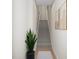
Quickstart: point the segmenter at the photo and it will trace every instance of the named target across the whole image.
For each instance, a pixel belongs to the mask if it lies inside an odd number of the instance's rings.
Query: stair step
[[[50,35],[48,25],[48,21],[46,20],[41,20],[39,23],[38,38],[37,45],[38,48],[51,48],[51,46]]]

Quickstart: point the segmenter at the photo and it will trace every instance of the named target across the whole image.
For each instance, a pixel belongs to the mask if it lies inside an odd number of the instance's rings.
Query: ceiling
[[[36,0],[36,4],[39,5],[51,5],[52,4],[54,0]]]

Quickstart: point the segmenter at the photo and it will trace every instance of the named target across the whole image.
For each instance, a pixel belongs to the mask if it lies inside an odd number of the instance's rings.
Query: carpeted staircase
[[[37,48],[42,49],[51,49],[51,45],[50,36],[48,24],[48,20],[40,20],[39,23],[38,35]]]

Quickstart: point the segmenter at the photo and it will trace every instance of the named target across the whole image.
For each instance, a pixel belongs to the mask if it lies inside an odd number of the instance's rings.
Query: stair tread
[[[50,35],[48,25],[48,21],[46,20],[41,20],[40,22],[39,20],[39,25],[38,36],[37,47],[40,48],[51,48],[51,46]]]

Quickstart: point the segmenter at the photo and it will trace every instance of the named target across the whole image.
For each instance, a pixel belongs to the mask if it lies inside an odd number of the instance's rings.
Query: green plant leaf
[[[34,48],[34,46],[37,40],[36,34],[34,34],[31,30],[30,28],[29,32],[26,33],[26,38],[25,42],[27,46],[28,51],[29,50],[33,50]]]

